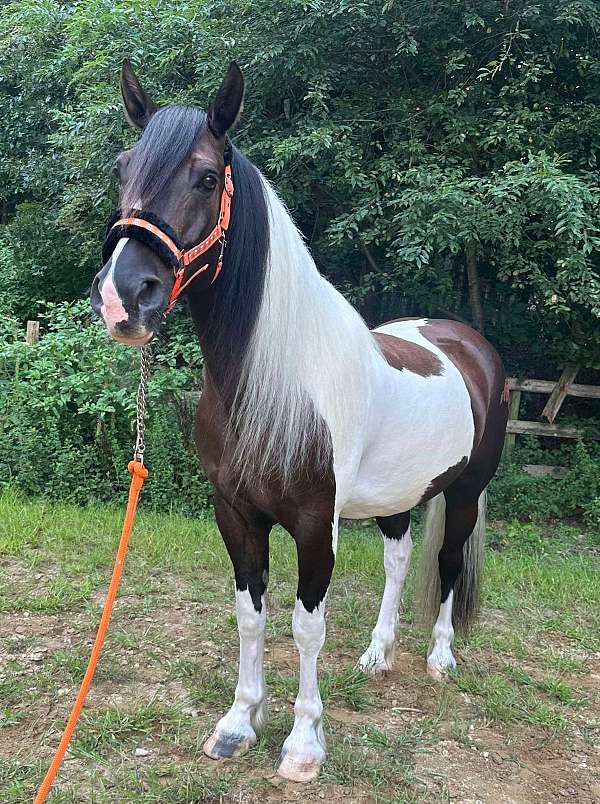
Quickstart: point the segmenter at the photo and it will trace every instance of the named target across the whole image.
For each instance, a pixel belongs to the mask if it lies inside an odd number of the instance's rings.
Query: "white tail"
[[[439,611],[441,595],[438,557],[444,538],[446,505],[444,495],[439,494],[427,503],[421,558],[417,579],[416,608],[418,618],[423,625],[430,626],[436,621]],[[482,491],[478,501],[478,518],[472,533],[465,543],[463,550],[463,568],[454,586],[453,607],[453,619],[455,627],[464,630],[468,628],[477,615],[479,607],[480,582],[483,558],[487,500],[486,492]]]

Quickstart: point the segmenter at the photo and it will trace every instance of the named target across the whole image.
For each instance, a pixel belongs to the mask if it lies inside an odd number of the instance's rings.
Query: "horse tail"
[[[415,604],[417,619],[424,627],[429,627],[436,621],[439,611],[441,594],[438,556],[444,540],[445,524],[445,510],[446,506],[444,494],[440,493],[429,501],[426,506],[424,525],[424,531],[420,562],[417,575],[416,586]]]
[[[446,502],[443,494],[439,494],[427,503],[424,527],[424,535],[415,597],[417,618],[420,623],[429,628],[436,621],[439,611],[441,594],[438,556],[444,541],[446,510]],[[453,621],[457,630],[467,630],[476,617],[479,609],[481,572],[483,564],[483,554],[487,501],[486,493],[484,490],[478,498],[478,514],[475,526],[463,549],[463,567],[454,585],[453,606]]]

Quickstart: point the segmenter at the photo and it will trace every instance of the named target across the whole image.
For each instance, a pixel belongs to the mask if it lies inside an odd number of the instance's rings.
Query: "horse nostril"
[[[159,306],[162,295],[163,284],[158,278],[150,278],[142,281],[139,292],[138,291],[137,302],[139,307],[152,308]]]

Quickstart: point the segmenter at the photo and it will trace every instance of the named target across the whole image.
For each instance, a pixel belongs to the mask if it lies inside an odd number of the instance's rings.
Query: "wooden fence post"
[[[38,321],[29,320],[27,321],[26,340],[27,345],[33,345],[39,341],[40,325]]]
[[[508,418],[510,420],[518,420],[519,418],[520,403],[521,399],[521,390],[513,390],[510,392]],[[516,436],[514,433],[507,433],[505,437],[504,451],[504,457],[509,458],[514,448]]]

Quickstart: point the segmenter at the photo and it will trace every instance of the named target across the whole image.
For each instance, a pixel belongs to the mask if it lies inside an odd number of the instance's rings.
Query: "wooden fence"
[[[583,431],[578,427],[556,424],[555,419],[563,403],[567,396],[585,398],[600,399],[600,386],[577,384],[573,382],[579,370],[579,366],[567,366],[557,381],[531,379],[509,378],[508,382],[510,391],[509,414],[505,444],[505,453],[509,455],[514,446],[516,435],[528,434],[546,437],[576,439],[582,437]],[[519,415],[522,393],[535,393],[548,394],[549,398],[540,416],[547,421],[520,420]],[[565,472],[564,468],[541,465],[527,465],[523,467],[531,475],[549,475],[560,478]]]

